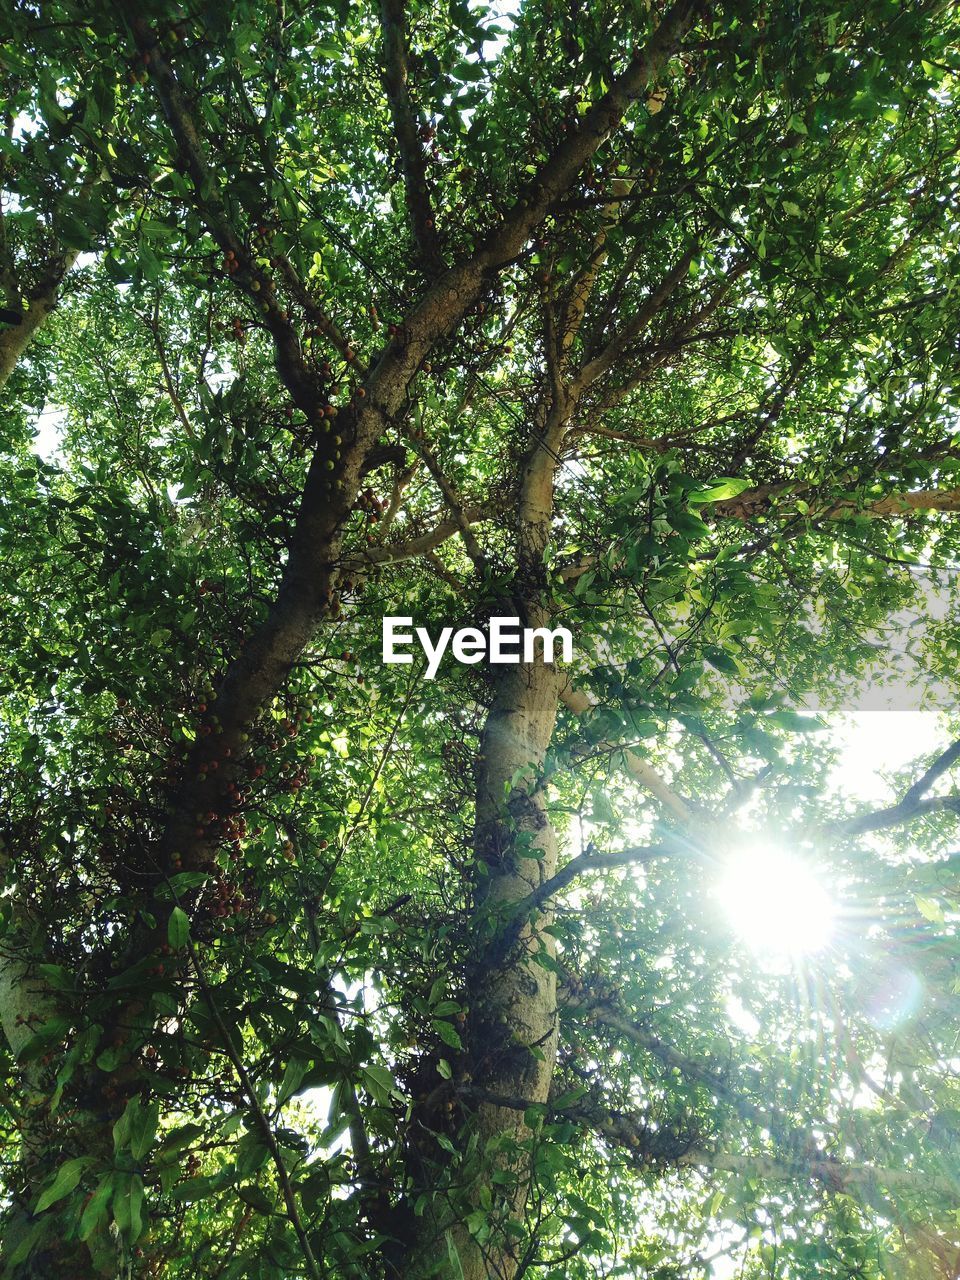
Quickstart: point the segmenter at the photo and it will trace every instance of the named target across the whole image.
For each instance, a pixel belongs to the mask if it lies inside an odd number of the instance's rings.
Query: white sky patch
[[[831,777],[832,787],[842,794],[865,803],[888,802],[896,796],[889,780],[898,771],[925,755],[931,756],[949,745],[949,734],[942,724],[939,713],[932,711],[904,710],[878,711],[855,711],[829,720],[831,737],[841,748],[841,755]]]
[[[66,425],[66,410],[57,405],[44,408],[34,421],[34,436],[31,446],[32,451],[48,463],[62,463],[60,449]]]
[[[517,15],[520,8],[520,0],[503,0],[488,7],[488,15],[503,29],[502,34],[497,35],[483,42],[483,56],[486,61],[494,61],[500,56],[507,43]]]

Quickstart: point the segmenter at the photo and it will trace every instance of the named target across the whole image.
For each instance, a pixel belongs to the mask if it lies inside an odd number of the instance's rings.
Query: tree
[[[3,20],[5,299],[33,318],[0,352],[10,418],[3,453],[3,873],[0,1014],[4,1035],[5,1275],[454,1276],[708,1275],[709,1256],[755,1239],[743,1275],[955,1275],[954,861],[946,851],[959,802],[944,790],[957,747],[919,764],[889,808],[870,812],[836,795],[806,702],[840,708],[869,680],[899,676],[886,635],[912,609],[920,620],[905,676],[953,688],[956,528],[957,21],[942,3],[795,5],[525,5],[507,20],[479,6],[349,5],[77,6],[13,6]],[[756,840],[780,840],[826,862],[852,914],[828,951],[784,971],[763,969],[728,933],[711,898],[716,864]],[[383,665],[381,618],[483,628],[494,616],[575,634],[571,663]],[[45,403],[60,408],[64,435],[54,458],[30,451],[30,418]]]

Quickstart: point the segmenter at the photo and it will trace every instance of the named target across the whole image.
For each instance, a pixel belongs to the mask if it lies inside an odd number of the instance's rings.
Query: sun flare
[[[813,869],[796,856],[769,846],[756,846],[737,852],[725,863],[718,891],[718,899],[726,917],[733,928],[754,951],[785,957],[809,955],[823,949],[830,941],[834,931],[836,908],[830,896],[818,879]]]

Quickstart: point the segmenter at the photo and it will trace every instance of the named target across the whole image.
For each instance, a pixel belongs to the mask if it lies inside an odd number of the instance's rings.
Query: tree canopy
[[[11,0],[0,15],[0,388],[0,1138],[0,1276],[29,1277],[641,1278],[765,1277],[954,1280],[960,1265],[956,791],[960,346],[955,278],[960,257],[960,23],[953,5],[932,0],[424,3],[419,0],[115,4]],[[851,793],[824,726],[886,685],[942,712],[942,748],[889,782],[885,808]],[[571,661],[507,663],[383,663],[382,619],[485,630],[494,616],[573,634]],[[724,875],[745,858],[748,878],[782,865],[800,926],[834,916],[828,938],[792,936],[758,955],[723,911]],[[823,895],[800,915],[809,875]]]

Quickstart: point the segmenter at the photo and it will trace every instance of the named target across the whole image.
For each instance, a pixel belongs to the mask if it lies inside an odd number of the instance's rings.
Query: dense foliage
[[[952,747],[891,782],[890,807],[874,813],[837,785],[820,718],[892,680],[944,708],[944,745],[955,719],[960,406],[958,17],[941,0],[677,1],[436,5],[413,0],[108,5],[12,0],[0,16],[2,235],[0,487],[0,1107],[3,1276],[338,1277],[705,1277],[734,1257],[742,1277],[955,1277],[960,1266],[957,873]],[[829,946],[771,962],[744,945],[716,904],[722,867],[749,847],[793,849],[841,905]],[[512,666],[381,663],[381,618],[394,613],[436,631],[505,615],[574,633],[573,662]]]

